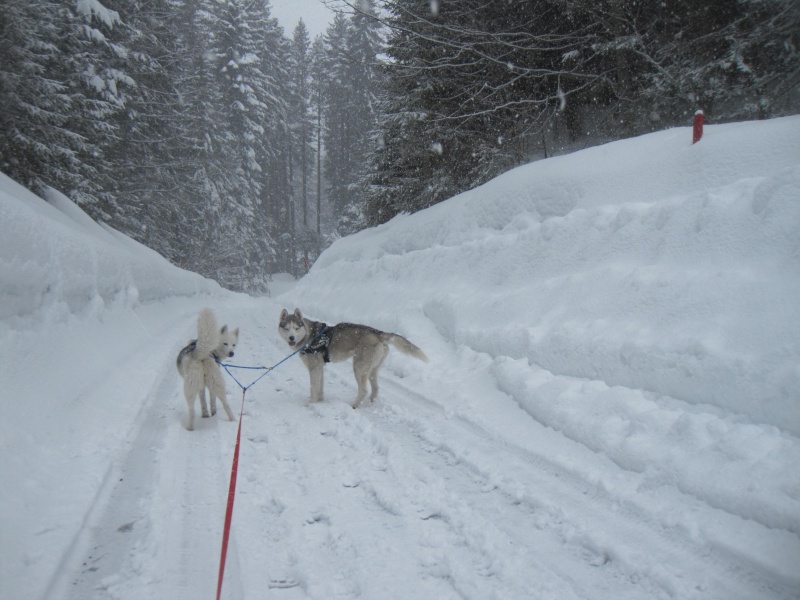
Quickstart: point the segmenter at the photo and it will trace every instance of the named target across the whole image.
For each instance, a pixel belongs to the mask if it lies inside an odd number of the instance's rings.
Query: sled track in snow
[[[136,425],[137,435],[128,445],[127,454],[121,463],[110,468],[110,487],[102,492],[102,499],[92,507],[84,533],[86,540],[73,550],[81,561],[77,574],[72,574],[72,580],[67,582],[63,595],[57,595],[53,598],[101,598],[115,582],[115,578],[133,567],[127,562],[132,558],[134,548],[146,543],[151,527],[146,508],[151,501],[157,478],[154,464],[158,459],[162,449],[167,426],[164,413],[153,411],[152,399],[172,392],[173,382],[166,372],[160,375],[159,384],[143,406],[141,416]]]
[[[174,367],[174,353],[170,350],[165,356],[149,390],[143,394],[141,410],[119,460],[110,466],[103,485],[88,512],[81,533],[65,557],[47,595],[47,600],[159,599],[168,597],[172,600],[196,600],[198,589],[205,588],[210,598],[215,590],[228,473],[236,426],[228,421],[223,412],[211,419],[200,419],[194,432],[185,430],[186,409],[179,377]],[[241,591],[235,585],[238,566],[235,559],[228,561],[233,597]],[[236,556],[233,542],[231,556]]]

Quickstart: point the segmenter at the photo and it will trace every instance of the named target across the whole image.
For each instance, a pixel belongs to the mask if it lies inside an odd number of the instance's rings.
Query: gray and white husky
[[[310,374],[310,402],[318,402],[323,400],[323,365],[328,362],[339,362],[353,358],[353,368],[358,390],[353,408],[357,408],[366,396],[368,380],[371,387],[370,401],[374,400],[378,393],[378,371],[388,353],[390,344],[402,352],[423,361],[429,360],[422,350],[401,335],[381,331],[365,325],[345,323],[329,326],[324,323],[305,318],[297,308],[292,315],[285,308],[280,314],[279,333],[289,346],[295,349],[301,348],[300,357]]]
[[[183,379],[185,396],[188,407],[188,430],[194,430],[195,406],[195,397],[199,396],[203,419],[209,417],[209,411],[206,404],[205,391],[208,388],[210,399],[211,415],[216,415],[216,399],[220,400],[230,420],[235,420],[227,401],[224,378],[216,359],[222,360],[234,356],[234,351],[238,341],[239,329],[229,330],[227,325],[220,328],[211,309],[203,309],[198,316],[198,337],[183,348],[177,358],[177,368]]]

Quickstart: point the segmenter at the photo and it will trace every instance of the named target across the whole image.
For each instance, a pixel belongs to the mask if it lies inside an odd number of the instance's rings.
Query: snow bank
[[[85,310],[102,310],[102,306],[109,303],[135,304],[173,296],[191,295],[203,292],[214,293],[219,290],[218,284],[171,265],[156,253],[120,233],[97,224],[60,192],[50,190],[45,201],[26,190],[4,175],[0,174],[0,317],[0,321],[13,322],[12,317],[25,317],[35,313],[68,314]]]
[[[0,173],[0,378],[2,382],[0,436],[1,462],[0,521],[5,551],[0,556],[0,597],[41,598],[67,549],[87,526],[86,514],[113,482],[114,464],[142,412],[141,393],[153,374],[173,373],[174,347],[186,334],[168,336],[177,316],[190,315],[213,296],[224,293],[218,284],[172,265],[155,252],[112,229],[97,224],[66,197],[52,189],[44,201]]]
[[[696,404],[707,404],[800,434],[800,259],[800,201],[800,116],[771,121],[707,127],[703,141],[693,146],[688,128],[660,132],[528,165],[421,213],[401,216],[385,225],[339,241],[323,255],[295,292],[298,302],[328,318],[344,317],[346,311],[328,308],[331,298],[348,312],[375,314],[374,305],[385,307],[378,316],[391,326],[395,309],[423,315],[449,340],[495,356],[522,359],[556,373],[634,388]],[[313,290],[328,289],[323,301]]]

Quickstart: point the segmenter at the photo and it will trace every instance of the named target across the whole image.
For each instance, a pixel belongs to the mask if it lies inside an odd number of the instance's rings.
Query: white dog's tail
[[[220,330],[215,317],[211,310],[206,308],[201,311],[198,318],[198,335],[195,352],[197,357],[203,359],[208,358],[220,343]]]
[[[393,345],[397,349],[405,354],[412,356],[422,361],[427,362],[428,358],[421,349],[407,339],[399,334],[389,333],[387,341]]]

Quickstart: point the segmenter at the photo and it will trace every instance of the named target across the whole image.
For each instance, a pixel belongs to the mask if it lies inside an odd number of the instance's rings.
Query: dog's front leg
[[[209,390],[210,403],[212,416],[216,414],[216,400],[219,399],[230,421],[234,421],[234,416],[227,401],[225,390]]]
[[[234,416],[228,403],[224,383],[221,378],[214,381],[214,386],[209,388],[209,393],[211,401],[212,410],[212,414],[216,414],[216,399],[220,400],[229,420],[234,422]]]
[[[231,409],[229,405],[224,391],[223,391],[219,398],[228,417],[229,421],[234,421],[235,419]]]
[[[357,353],[353,360],[353,369],[355,378],[357,385],[357,395],[352,407],[354,408],[358,408],[366,395],[366,386],[368,378],[368,372],[369,364],[368,360],[363,353]]]
[[[310,383],[310,402],[321,402],[323,398],[324,373],[322,361],[313,360],[308,366],[309,367]]]

